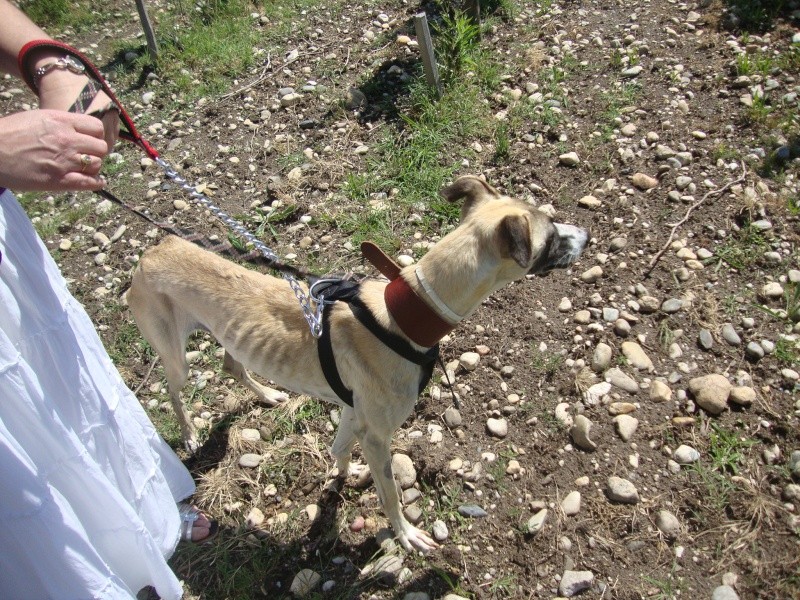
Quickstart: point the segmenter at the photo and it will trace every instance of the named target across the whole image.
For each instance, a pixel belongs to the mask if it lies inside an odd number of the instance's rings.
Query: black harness
[[[341,301],[347,303],[356,319],[380,341],[401,357],[423,368],[418,393],[423,391],[431,379],[435,362],[439,355],[439,348],[437,344],[425,352],[418,351],[406,340],[381,326],[359,296],[360,286],[358,282],[342,280],[316,282],[313,286],[315,297],[324,296],[325,306],[323,312],[323,321],[322,334],[318,341],[318,355],[325,378],[330,386],[340,399],[348,405],[353,407],[353,392],[344,385],[337,368],[332,346],[330,328],[330,314],[335,301]]]

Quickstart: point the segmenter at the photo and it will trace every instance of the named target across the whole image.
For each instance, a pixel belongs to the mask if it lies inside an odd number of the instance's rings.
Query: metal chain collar
[[[198,191],[190,184],[167,162],[159,156],[153,160],[164,170],[166,177],[178,185],[200,204],[220,220],[235,234],[254,246],[267,260],[274,263],[279,262],[279,257],[269,248],[251,233],[238,221],[226,213],[212,202],[208,197]],[[282,273],[282,277],[288,282],[296,297],[313,336],[318,339],[322,333],[322,313],[325,302],[324,295],[316,296],[312,293],[307,295],[294,277],[288,273]],[[312,302],[317,305],[312,308]]]

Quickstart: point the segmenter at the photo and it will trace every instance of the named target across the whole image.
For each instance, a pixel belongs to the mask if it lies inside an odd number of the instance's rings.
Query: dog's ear
[[[473,176],[462,176],[451,185],[441,190],[441,195],[450,202],[455,202],[463,198],[465,198],[461,211],[461,219],[464,220],[471,210],[488,200],[499,198],[500,194],[497,190],[477,177]]]
[[[527,268],[532,259],[532,249],[530,233],[530,225],[527,219],[524,215],[509,215],[504,217],[499,226],[496,234],[501,255],[505,258],[512,258],[521,268]]]

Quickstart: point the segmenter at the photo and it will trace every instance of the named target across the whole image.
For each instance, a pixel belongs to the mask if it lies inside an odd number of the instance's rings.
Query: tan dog
[[[340,476],[350,473],[351,449],[358,440],[388,517],[403,548],[427,551],[438,546],[427,533],[414,527],[404,518],[392,473],[390,445],[393,433],[411,414],[420,391],[421,367],[398,355],[356,319],[347,304],[338,301],[331,309],[329,326],[335,361],[343,383],[353,393],[353,408],[343,403],[326,380],[318,356],[317,340],[312,336],[293,292],[284,280],[251,271],[173,236],[144,253],[126,298],[141,332],[163,360],[171,399],[189,449],[197,448],[195,433],[179,395],[190,371],[184,355],[187,338],[195,330],[209,331],[226,350],[225,367],[266,402],[274,406],[286,396],[257,383],[248,374],[246,368],[288,390],[326,400],[342,406],[341,421],[332,449]],[[422,322],[422,340],[403,323],[429,319],[451,327],[477,309],[488,294],[529,273],[543,273],[575,262],[587,242],[587,232],[576,227],[556,223],[530,205],[504,196],[480,179],[468,175],[441,191],[449,202],[464,199],[460,225],[436,244],[417,264],[405,268],[391,284],[383,280],[366,280],[360,284],[359,296],[378,324],[419,351],[436,344],[424,338],[433,328]],[[390,302],[388,292],[393,286],[415,295],[422,309],[410,313],[395,299]]]

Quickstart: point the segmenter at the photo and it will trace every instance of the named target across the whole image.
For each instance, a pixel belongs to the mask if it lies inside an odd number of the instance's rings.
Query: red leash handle
[[[149,157],[155,160],[160,155],[139,133],[133,121],[100,72],[87,57],[74,48],[62,42],[55,40],[35,40],[29,42],[22,47],[18,55],[18,66],[24,80],[34,93],[38,94],[38,90],[34,82],[32,64],[33,50],[43,48],[62,51],[73,57],[84,65],[88,75],[97,81],[119,111],[121,120],[127,131],[120,130],[119,137],[135,144],[144,150]]]

